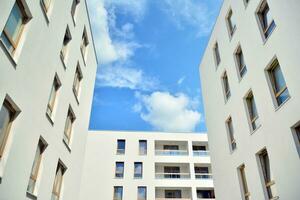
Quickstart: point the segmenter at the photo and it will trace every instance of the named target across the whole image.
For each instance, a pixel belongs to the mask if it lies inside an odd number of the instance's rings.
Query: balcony
[[[192,191],[190,187],[159,187],[155,188],[155,200],[192,200]]]
[[[200,142],[194,141],[192,142],[193,156],[200,156],[205,157],[209,156],[208,146],[207,142]]]
[[[155,150],[155,155],[168,156],[184,156],[188,155],[188,151],[186,150]]]
[[[155,173],[155,178],[158,179],[190,179],[190,173]]]
[[[155,178],[158,179],[189,179],[191,178],[190,169],[189,163],[155,163]]]
[[[190,198],[157,198],[154,200],[193,200]],[[200,200],[202,200],[201,198]]]
[[[186,156],[189,154],[188,149],[188,142],[186,141],[170,141],[158,140],[160,141],[155,141],[155,155],[164,156]]]
[[[193,150],[193,155],[196,156],[200,156],[205,157],[209,156],[209,151],[199,150]]]

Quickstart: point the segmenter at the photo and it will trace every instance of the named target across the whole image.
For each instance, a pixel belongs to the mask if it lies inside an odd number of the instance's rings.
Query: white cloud
[[[178,78],[177,84],[180,85],[182,84],[186,77],[184,76],[182,77],[179,79]]]
[[[143,105],[143,109],[139,107],[139,112],[142,119],[152,125],[156,129],[161,131],[176,132],[191,132],[195,130],[195,128],[201,119],[201,114],[192,108],[192,101],[189,97],[182,93],[174,95],[167,92],[154,92],[149,95],[142,95],[137,92],[136,96],[139,101],[138,104],[133,107],[138,107],[138,105]]]

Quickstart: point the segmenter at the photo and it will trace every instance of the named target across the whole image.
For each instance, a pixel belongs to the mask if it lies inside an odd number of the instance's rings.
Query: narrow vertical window
[[[271,200],[279,199],[279,198],[276,193],[277,193],[276,191],[274,178],[271,171],[270,163],[268,154],[267,150],[263,150],[263,151],[259,153],[259,159],[262,172],[263,176],[264,184],[268,198]]]
[[[226,125],[229,137],[230,147],[231,151],[234,151],[235,150],[237,145],[236,146],[236,141],[234,137],[234,130],[232,122],[232,118],[230,116],[226,121]]]
[[[47,106],[47,110],[46,112],[47,114],[50,118],[53,117],[54,107],[55,109],[56,101],[57,97],[59,88],[60,88],[61,84],[57,76],[55,76],[54,79],[51,89],[49,98]]]
[[[138,196],[137,200],[146,200],[147,198],[147,191],[146,187],[143,187],[139,186],[138,189]]]
[[[125,140],[117,140],[117,154],[125,154],[125,144],[126,146]]]
[[[124,174],[124,162],[116,162],[115,177],[118,178],[123,178]]]
[[[247,96],[246,98],[246,102],[248,111],[249,119],[250,119],[250,123],[252,131],[256,130],[260,125],[259,118],[257,110],[256,105],[253,94],[251,91]]]
[[[227,74],[225,71],[222,77],[222,80],[223,88],[225,96],[226,102],[230,97],[231,95],[229,83]]]
[[[70,106],[69,108],[65,124],[64,133],[64,137],[63,139],[66,143],[68,145],[70,144],[71,136],[72,132],[73,124],[76,118]]]
[[[142,155],[146,155],[147,153],[147,141],[145,140],[139,140],[139,154]]]
[[[237,67],[239,78],[241,78],[246,74],[247,70],[246,64],[244,58],[243,52],[241,46],[239,46],[236,51],[235,55],[237,64]]]
[[[143,172],[142,162],[135,162],[134,165],[134,178],[142,178]]]
[[[85,27],[82,35],[81,47],[80,45],[81,52],[84,60],[85,61],[87,57],[87,53],[89,42],[87,34]]]
[[[233,12],[230,8],[230,12],[229,10],[228,14],[226,18],[226,21],[230,37],[232,37],[236,29],[236,24],[234,20]]]
[[[250,200],[250,194],[248,188],[245,172],[245,166],[244,164],[242,165],[238,168],[238,170],[240,178],[242,192],[243,200]]]
[[[10,128],[14,119],[16,115],[16,112],[11,105],[7,100],[4,100],[0,112],[0,159],[2,158],[5,148],[10,131]]]
[[[2,33],[1,36],[1,40],[8,51],[13,55],[15,51],[18,46],[20,40],[24,29],[25,24],[30,20],[29,16],[26,12],[24,6],[20,0],[16,0],[14,5],[11,11],[9,16]]]
[[[82,73],[80,69],[79,63],[78,62],[76,69],[74,78],[73,87],[73,91],[77,100],[79,99],[79,95],[81,86],[81,82],[83,77]]]
[[[58,162],[58,163],[55,176],[52,192],[52,195],[51,200],[59,200],[60,198],[61,192],[63,181],[63,176],[66,171],[66,167],[64,167],[64,165],[60,162]]]
[[[221,61],[221,60],[220,56],[218,43],[216,42],[213,49],[214,55],[214,59],[217,67],[220,63]]]
[[[300,125],[298,121],[298,125],[294,126],[293,129],[293,135],[295,142],[299,157],[300,157]]]
[[[113,200],[122,200],[123,198],[123,187],[121,186],[115,186],[114,189],[114,193]]]
[[[272,64],[268,72],[272,87],[273,92],[276,99],[277,105],[278,106],[280,106],[282,104],[290,97],[288,89],[283,75],[278,60],[275,60]]]
[[[36,183],[39,177],[40,166],[42,161],[43,154],[47,146],[47,145],[44,140],[40,139],[38,143],[38,144],[35,155],[33,163],[32,168],[28,185],[27,190],[30,194],[36,194],[36,190],[35,192],[36,187]]]
[[[76,14],[77,8],[79,4],[79,0],[73,0],[71,8],[71,14],[74,21],[75,23],[76,21]]]
[[[70,42],[72,38],[69,28],[70,27],[67,27],[65,33],[63,40],[63,43],[60,55],[61,55],[61,58],[64,62],[67,57],[68,51],[68,47]]]
[[[257,12],[257,13],[261,28],[262,29],[264,38],[266,39],[269,37],[276,26],[275,22],[274,21],[273,17],[271,14],[269,6],[266,0],[260,5],[260,6]]]
[[[46,13],[48,12],[50,7],[51,3],[52,0],[41,0],[43,7]]]
[[[297,141],[300,145],[300,125],[295,128]]]

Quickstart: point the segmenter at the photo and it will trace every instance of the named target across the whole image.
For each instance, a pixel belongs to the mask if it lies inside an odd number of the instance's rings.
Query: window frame
[[[230,40],[232,38],[237,28],[236,22],[235,24],[231,23],[233,22],[232,18],[233,16],[233,12],[232,8],[230,8],[226,16],[225,21],[226,19],[226,24]]]
[[[218,68],[218,66],[219,66],[221,62],[221,58],[219,46],[218,42],[216,41],[213,46],[213,55],[215,63],[216,68]]]
[[[81,42],[80,49],[83,59],[84,63],[86,63],[86,61],[88,53],[88,47],[90,42],[89,41],[86,29],[86,27],[84,27],[83,34],[82,33],[82,38]]]
[[[63,164],[61,160],[59,160],[57,166],[54,180],[53,185],[52,192],[52,196],[54,195],[60,199],[61,192],[63,183],[64,175],[65,174],[67,169],[65,165]],[[61,166],[62,174],[60,178],[58,183],[57,182],[57,175],[60,168]],[[59,187],[57,192],[56,189],[57,184],[59,184]]]
[[[265,23],[265,17],[264,13],[268,13],[264,11],[267,9],[269,13],[270,12],[270,8],[268,3],[267,0],[262,0],[257,9],[255,13],[256,13],[256,16],[260,31],[264,42],[266,42],[268,39],[272,34],[276,27],[276,24],[274,19],[272,15],[272,20],[267,26]],[[270,31],[271,27],[273,29]]]
[[[113,200],[122,200],[123,198],[123,186],[114,186],[113,196]],[[116,191],[117,193],[117,190],[115,189],[121,189],[121,199],[117,198],[116,194],[117,195]]]
[[[242,48],[240,44],[239,43],[234,53],[234,58],[236,65],[237,72],[239,80],[240,82],[247,73],[248,69],[247,70],[247,65],[246,63],[244,54]],[[242,65],[242,59],[244,63],[243,67]]]
[[[69,106],[67,114],[67,117],[65,122],[64,133],[63,141],[65,142],[68,147],[71,143],[72,136],[74,123],[76,119],[76,117],[71,106]],[[68,119],[70,115],[70,124],[68,125],[68,129],[66,130]],[[68,131],[67,133],[65,132]]]
[[[134,162],[134,177],[135,179],[139,179],[143,178],[143,162]],[[139,174],[140,173],[136,173],[135,168],[136,170],[136,166],[137,166],[140,165],[141,167],[141,173]]]
[[[254,96],[253,91],[250,89],[247,93],[244,98],[244,102],[246,107],[246,110],[248,121],[250,128],[251,133],[255,132],[261,125],[261,124],[259,120],[259,114]],[[254,105],[255,106],[256,113],[255,117],[254,114],[253,116],[254,110],[252,109]],[[252,103],[253,101],[253,105]],[[256,123],[257,121],[257,125]]]
[[[137,189],[137,200],[147,200],[147,187],[145,186],[138,186]],[[145,193],[143,194],[145,194],[145,198],[141,198],[143,199],[139,198],[139,189],[144,189]]]
[[[298,153],[299,159],[300,157],[300,122],[299,120],[296,124],[291,127],[291,130],[293,138],[295,143],[296,149]]]
[[[72,37],[68,24],[67,27],[64,33],[62,45],[62,47],[60,51],[60,55],[62,62],[63,60],[64,67],[66,67],[65,64],[66,61],[68,56],[70,43],[72,39]],[[69,39],[68,40],[66,44],[65,43],[65,38]]]
[[[245,164],[243,164],[239,166],[237,170],[238,170],[238,174],[239,178],[240,186],[241,191],[243,200],[250,200],[250,195],[252,194],[250,194],[248,185],[245,171]]]
[[[59,90],[61,86],[61,84],[60,79],[59,79],[57,74],[55,74],[52,84],[52,86],[51,88],[49,97],[47,105],[46,113],[51,119],[53,123],[54,112],[57,104],[57,99],[59,94]],[[54,87],[55,94],[54,95],[54,99],[52,103],[51,101],[52,97],[52,93]]]
[[[72,0],[71,11],[71,13],[70,11],[74,24],[75,26],[76,24],[76,19],[77,11],[80,1],[81,0]],[[74,7],[72,6],[75,5]]]
[[[228,136],[228,138],[230,149],[231,152],[235,151],[237,148],[236,140],[234,136],[234,130],[233,126],[232,117],[230,116],[226,119],[225,124]],[[230,126],[230,122],[231,124],[231,129]]]
[[[225,70],[222,75],[221,78],[222,85],[223,91],[225,102],[225,103],[230,99],[231,95],[231,91],[229,83],[228,74],[227,76],[227,71]]]
[[[124,178],[124,173],[125,163],[120,161],[116,161],[118,162],[115,162],[115,178],[122,179]],[[119,174],[117,168],[118,170],[118,164],[121,164],[122,166],[122,172],[120,173]]]
[[[117,148],[116,154],[119,155],[124,155],[126,150],[126,140],[124,139],[117,139],[117,146],[116,150]],[[120,142],[124,142],[124,149],[119,149],[119,142],[122,143]]]
[[[75,69],[75,74],[72,87],[73,92],[78,103],[79,103],[79,98],[81,91],[81,82],[83,78],[83,76],[80,66],[79,62],[77,62],[76,71]]]
[[[139,140],[139,155],[147,155],[148,151],[148,144],[147,140]],[[141,149],[141,144],[144,143],[145,145],[145,150],[143,151],[141,151],[142,147]]]

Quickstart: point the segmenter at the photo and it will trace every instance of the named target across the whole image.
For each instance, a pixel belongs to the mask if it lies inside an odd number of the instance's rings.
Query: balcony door
[[[181,191],[182,190],[165,190],[165,198],[182,198]]]

